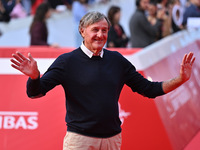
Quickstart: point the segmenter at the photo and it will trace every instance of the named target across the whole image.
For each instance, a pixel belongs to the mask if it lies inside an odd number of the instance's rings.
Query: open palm
[[[32,79],[36,79],[38,78],[40,74],[37,66],[37,63],[33,58],[29,52],[28,57],[29,58],[27,58],[19,52],[17,52],[11,56],[13,56],[13,58],[11,60],[12,64],[11,65],[12,67],[18,70],[24,74],[28,76]]]
[[[185,81],[189,80],[190,76],[191,76],[192,68],[193,64],[195,60],[195,57],[193,57],[193,53],[191,51],[189,54],[185,54],[183,59],[182,62],[180,71],[180,75],[183,81]]]

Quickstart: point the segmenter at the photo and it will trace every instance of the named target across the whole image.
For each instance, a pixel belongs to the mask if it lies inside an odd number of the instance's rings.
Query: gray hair
[[[90,12],[85,15],[84,15],[80,21],[79,26],[79,31],[81,34],[81,29],[88,26],[100,21],[104,19],[107,21],[108,25],[108,30],[110,29],[110,25],[111,25],[109,20],[105,15],[101,13],[96,11],[91,11],[93,12]]]

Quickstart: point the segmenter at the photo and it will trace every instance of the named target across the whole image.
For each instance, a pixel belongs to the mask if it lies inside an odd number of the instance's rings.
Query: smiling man
[[[192,66],[195,59],[192,53],[186,54],[184,57],[181,65],[180,74],[176,77],[170,80],[162,82],[153,82],[149,81],[136,71],[135,67],[125,58],[119,53],[115,51],[110,51],[103,48],[107,40],[107,36],[110,24],[106,16],[98,12],[89,12],[80,20],[79,31],[83,38],[83,42],[81,46],[73,51],[72,52],[63,54],[57,58],[44,75],[40,79],[40,74],[36,62],[29,53],[28,58],[27,58],[19,52],[16,52],[11,60],[13,67],[30,77],[27,83],[27,93],[29,97],[34,98],[43,96],[57,85],[61,85],[64,89],[66,98],[66,107],[67,111],[66,115],[67,131],[63,144],[63,150],[120,150],[121,144],[121,123],[119,117],[119,113],[118,100],[122,89],[125,84],[129,86],[133,91],[148,97],[151,98],[165,94],[173,90],[185,82],[190,78]]]
[[[98,55],[101,51],[107,40],[108,32],[108,31],[110,27],[110,23],[106,17],[102,16],[100,17],[99,15],[97,18],[93,18],[93,14],[91,13],[89,13],[83,17],[80,22],[79,29],[79,31],[84,40],[84,44],[88,49],[94,53],[94,55]]]

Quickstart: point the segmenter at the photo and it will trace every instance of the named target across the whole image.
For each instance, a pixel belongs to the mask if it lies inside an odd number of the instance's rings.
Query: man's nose
[[[97,34],[97,35],[99,38],[103,37],[103,32],[101,31],[100,30]]]

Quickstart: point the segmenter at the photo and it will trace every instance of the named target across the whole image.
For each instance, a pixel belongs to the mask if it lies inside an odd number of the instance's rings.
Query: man
[[[14,59],[11,58],[12,66],[26,75],[30,77],[27,83],[27,93],[29,97],[34,98],[44,96],[46,93],[57,85],[61,84],[63,86],[66,96],[66,106],[67,112],[66,116],[67,128],[67,133],[64,139],[63,150],[116,150],[120,150],[121,144],[121,123],[119,118],[118,103],[119,95],[125,83],[127,85],[134,91],[151,98],[170,92],[185,82],[190,78],[192,66],[195,59],[192,52],[185,55],[181,66],[180,75],[168,81],[160,82],[150,82],[137,72],[134,66],[118,52],[102,49],[107,40],[107,36],[110,24],[106,16],[98,12],[89,12],[80,20],[79,31],[83,38],[83,43],[79,48],[69,53],[65,53],[57,58],[44,75],[40,79],[40,74],[36,62],[29,53],[28,58],[18,52],[13,55]]]
[[[157,13],[157,20],[155,24],[153,25],[148,21],[146,16],[145,11],[147,11],[149,3],[149,0],[136,0],[136,4],[137,8],[130,20],[129,25],[131,36],[131,47],[136,48],[143,48],[151,44],[156,41],[157,38],[160,33],[161,28],[162,24],[162,19],[164,16],[164,10],[159,10]]]

